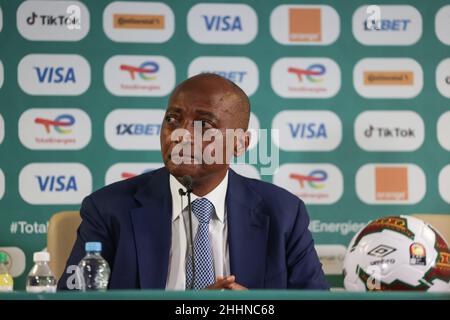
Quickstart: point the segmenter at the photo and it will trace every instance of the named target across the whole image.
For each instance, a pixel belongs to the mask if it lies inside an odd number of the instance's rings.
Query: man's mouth
[[[178,164],[200,164],[202,163],[202,159],[199,157],[194,156],[196,155],[185,155],[181,152],[180,154],[169,154],[169,158],[173,163]]]

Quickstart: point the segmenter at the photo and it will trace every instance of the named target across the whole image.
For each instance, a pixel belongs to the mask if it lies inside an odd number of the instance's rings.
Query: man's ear
[[[249,144],[250,144],[251,134],[249,131],[244,132],[246,133],[236,135],[235,137],[235,141],[234,156],[238,157],[244,154],[248,148]]]

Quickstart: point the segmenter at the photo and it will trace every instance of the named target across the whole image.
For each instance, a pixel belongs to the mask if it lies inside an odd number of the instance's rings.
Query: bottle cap
[[[4,263],[4,264],[8,263],[9,259],[8,255],[4,252],[0,252],[0,263]]]
[[[102,250],[102,246],[101,242],[87,242],[85,245],[85,250],[88,252],[101,252]]]
[[[33,261],[36,262],[46,262],[50,261],[50,254],[47,252],[35,252],[33,256]]]

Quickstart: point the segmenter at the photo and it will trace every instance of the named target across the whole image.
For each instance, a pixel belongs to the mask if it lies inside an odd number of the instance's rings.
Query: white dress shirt
[[[172,198],[172,229],[171,248],[169,258],[169,266],[166,290],[185,290],[186,280],[186,259],[189,255],[190,248],[188,247],[189,239],[189,215],[187,205],[187,196],[179,196],[179,188],[186,190],[178,180],[174,176],[170,175],[170,187]],[[202,197],[207,199],[214,205],[215,213],[211,218],[209,225],[209,236],[212,252],[215,277],[229,275],[230,270],[227,234],[227,223],[225,199],[228,185],[228,171],[224,178],[216,188],[206,195]],[[195,243],[195,236],[198,226],[198,220],[192,212],[192,220],[193,240]],[[192,193],[191,196],[191,202],[199,197]]]

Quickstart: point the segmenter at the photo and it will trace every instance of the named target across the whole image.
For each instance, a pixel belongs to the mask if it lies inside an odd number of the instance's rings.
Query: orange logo
[[[414,85],[414,73],[411,71],[364,71],[364,85]]]
[[[319,42],[322,40],[321,23],[321,10],[318,8],[289,8],[289,40],[293,42]]]
[[[114,28],[125,29],[160,29],[158,30],[164,29],[165,25],[165,17],[162,15],[142,15],[120,14],[113,14],[113,24]]]
[[[408,174],[407,167],[375,167],[375,184],[376,200],[408,200]]]

